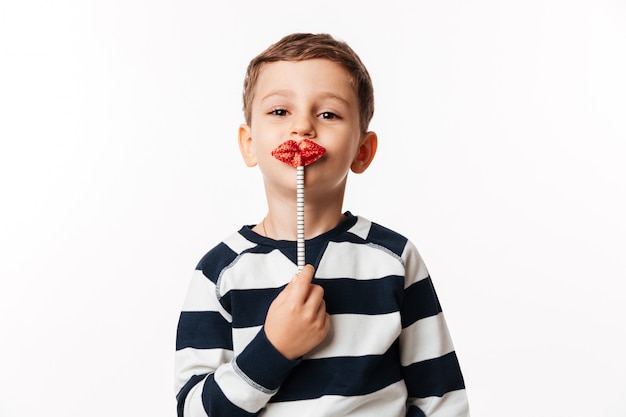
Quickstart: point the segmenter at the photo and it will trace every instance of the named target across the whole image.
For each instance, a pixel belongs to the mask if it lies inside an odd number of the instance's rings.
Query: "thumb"
[[[287,287],[289,290],[288,292],[295,301],[303,303],[308,297],[311,290],[311,283],[313,276],[314,272],[314,268],[310,265],[306,265],[301,272],[295,275],[292,280]]]
[[[315,270],[313,266],[309,264],[306,264],[300,272],[294,275],[293,281],[297,281],[299,283],[311,283],[312,280],[315,272]]]
[[[293,289],[295,287],[301,287],[303,286],[308,287],[308,284],[310,284],[313,278],[314,272],[314,268],[310,265],[305,265],[301,271],[297,273],[293,276],[291,281],[287,284],[283,290],[284,294],[289,294]]]

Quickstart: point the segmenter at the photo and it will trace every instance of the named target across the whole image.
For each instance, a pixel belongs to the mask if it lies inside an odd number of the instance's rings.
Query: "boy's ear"
[[[253,141],[251,135],[251,130],[249,125],[244,124],[239,127],[238,136],[238,140],[240,151],[245,163],[249,167],[253,167],[257,165],[257,161]]]
[[[357,154],[354,160],[351,165],[351,170],[355,173],[359,174],[364,172],[372,162],[374,157],[376,153],[378,140],[375,132],[366,132],[363,138]]]

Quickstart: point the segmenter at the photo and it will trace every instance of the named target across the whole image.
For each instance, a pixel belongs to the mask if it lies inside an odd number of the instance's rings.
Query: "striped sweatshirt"
[[[351,416],[368,417],[469,416],[463,378],[442,311],[428,272],[415,246],[407,239],[393,231],[347,212],[346,219],[339,226],[306,242],[306,262],[315,267],[314,283],[324,287],[324,298],[331,325],[325,340],[302,358],[289,360],[281,355],[267,339],[263,326],[269,305],[291,279],[296,269],[296,242],[274,240],[258,235],[247,225],[216,246],[201,259],[193,275],[180,317],[177,332],[175,364],[175,386],[179,417],[294,417],[342,417]]]

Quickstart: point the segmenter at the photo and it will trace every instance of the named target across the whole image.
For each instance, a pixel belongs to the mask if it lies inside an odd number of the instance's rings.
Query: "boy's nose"
[[[293,140],[297,139],[310,138],[315,137],[315,131],[314,122],[310,116],[306,116],[301,116],[293,118],[293,123],[291,127],[291,136]]]

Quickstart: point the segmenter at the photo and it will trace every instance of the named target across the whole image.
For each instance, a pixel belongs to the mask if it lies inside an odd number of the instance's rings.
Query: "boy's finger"
[[[309,264],[308,264],[303,267],[303,268],[299,274],[296,274],[297,277],[306,277],[306,278],[310,283],[313,278],[313,277],[315,270],[313,266]]]
[[[290,297],[294,297],[295,300],[299,302],[304,303],[308,297],[311,290],[311,282],[313,277],[314,271],[313,267],[307,264],[300,273],[296,274],[289,285],[291,287],[290,292]]]
[[[284,290],[291,291],[291,287],[292,288],[297,285],[301,285],[303,283],[311,283],[314,271],[312,266],[306,265],[300,273],[294,274],[291,281],[287,284]]]

